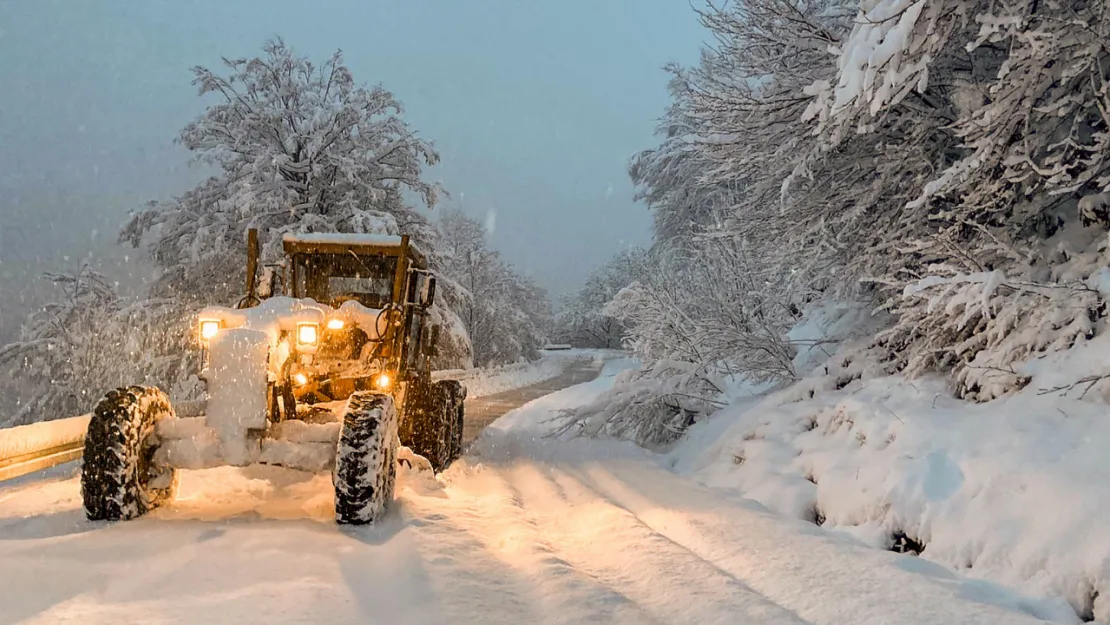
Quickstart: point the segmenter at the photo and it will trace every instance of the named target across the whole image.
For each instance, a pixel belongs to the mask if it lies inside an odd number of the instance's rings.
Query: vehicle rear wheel
[[[466,389],[458,380],[445,380],[435,383],[443,397],[445,416],[448,422],[448,434],[447,459],[445,467],[459,458],[462,451],[462,441],[464,430],[464,404],[467,393]]]
[[[404,414],[400,430],[400,442],[413,452],[429,461],[436,472],[441,470],[446,451],[443,438],[444,426],[442,419],[442,411],[437,410],[437,395],[435,386],[424,380],[417,379],[411,382],[406,393]]]
[[[152,458],[159,443],[155,430],[158,421],[176,417],[166,393],[154,387],[133,386],[110,391],[97,405],[89,423],[85,442],[81,480],[81,490],[86,516],[91,520],[126,520],[135,518],[173,498],[177,485],[176,472],[173,468],[155,466]]]
[[[374,522],[383,516],[393,498],[396,476],[396,461],[398,442],[398,414],[391,395],[360,391],[349,396],[343,419],[334,472],[336,520],[341,524],[365,524]]]
[[[409,391],[409,397],[406,401],[406,411],[401,430],[401,442],[415,453],[427,459],[437,473],[446,469],[461,453],[462,423],[461,404],[465,396],[465,390],[458,381],[439,381],[433,384],[414,382]]]

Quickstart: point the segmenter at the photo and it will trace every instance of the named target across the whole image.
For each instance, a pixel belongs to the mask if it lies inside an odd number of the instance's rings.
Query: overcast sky
[[[359,82],[381,82],[403,101],[410,124],[439,148],[444,162],[429,175],[444,182],[456,203],[475,216],[495,212],[494,244],[512,261],[554,292],[568,291],[621,246],[647,242],[650,219],[644,207],[633,203],[626,169],[630,155],[654,144],[653,129],[668,102],[664,63],[695,61],[703,35],[687,0],[351,0],[343,1],[149,0],[0,0],[0,215],[0,288],[11,290],[22,274],[78,256],[91,247],[112,259],[123,255],[108,248],[128,210],[147,199],[176,195],[198,180],[183,151],[172,143],[179,129],[204,108],[189,80],[191,65],[218,66],[220,57],[254,56],[266,38],[279,34],[297,50],[321,61],[340,47]]]

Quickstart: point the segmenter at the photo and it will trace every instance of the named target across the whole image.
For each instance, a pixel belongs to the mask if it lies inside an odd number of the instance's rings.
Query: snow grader
[[[130,520],[174,498],[178,470],[268,464],[315,472],[331,471],[335,490],[335,516],[340,524],[365,524],[380,518],[392,500],[400,445],[407,446],[424,466],[439,472],[460,455],[465,391],[457,380],[432,380],[430,364],[440,330],[431,312],[437,286],[423,253],[405,236],[353,234],[306,234],[284,236],[284,262],[259,269],[258,232],[249,230],[245,297],[234,308],[208,307],[197,316],[195,342],[201,352],[205,399],[189,416],[176,414],[166,393],[155,387],[134,386],[111,391],[97,404],[88,427],[81,479],[82,495],[87,517],[94,520]]]

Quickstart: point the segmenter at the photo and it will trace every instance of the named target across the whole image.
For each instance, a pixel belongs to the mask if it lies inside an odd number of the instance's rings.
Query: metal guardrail
[[[83,452],[84,440],[90,418],[88,415],[38,423],[10,428],[0,429],[0,482],[32,473],[81,458]]]
[[[82,440],[22,455],[0,459],[0,482],[19,477],[81,458],[83,454],[84,440]]]

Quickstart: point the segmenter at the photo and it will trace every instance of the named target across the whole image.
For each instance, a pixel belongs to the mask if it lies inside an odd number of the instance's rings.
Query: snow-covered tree
[[[138,247],[149,232],[155,234],[148,250],[163,272],[152,291],[155,296],[171,296],[182,301],[232,301],[242,284],[246,230],[257,227],[262,237],[264,261],[279,259],[282,235],[289,232],[333,231],[408,234],[434,253],[434,228],[428,220],[405,202],[406,192],[433,206],[440,188],[422,178],[422,167],[438,162],[439,154],[404,123],[400,102],[385,88],[359,86],[338,52],[320,66],[298,55],[280,39],[266,43],[260,58],[225,60],[226,75],[199,66],[192,70],[200,95],[215,99],[202,116],[186,126],[178,139],[198,161],[216,170],[216,174],[187,193],[166,203],[154,203],[133,216],[120,237]]]
[[[558,339],[581,347],[616,349],[621,347],[627,329],[618,319],[604,312],[606,307],[620,291],[639,279],[648,268],[648,257],[646,251],[638,248],[623,249],[588,276],[585,283],[579,290],[564,297],[561,309],[555,320]]]
[[[1000,392],[995,379],[1023,354],[1064,344],[1091,333],[1082,327],[1061,341],[1034,331],[1036,315],[1013,315],[1032,306],[1054,320],[1052,328],[1069,328],[1105,309],[1090,281],[1105,260],[1100,234],[1107,225],[1107,66],[1108,3],[948,0],[931,4],[901,0],[734,0],[699,12],[715,43],[694,68],[671,67],[673,104],[660,127],[661,146],[635,158],[631,175],[657,218],[656,244],[682,249],[708,232],[743,243],[759,272],[780,288],[783,300],[796,306],[820,297],[864,298],[902,322],[876,342],[893,371],[953,370],[959,394],[987,400]],[[982,296],[981,275],[998,275],[999,287]],[[958,313],[976,292],[991,304]],[[1023,347],[1000,347],[1021,337]],[[1021,384],[1014,374],[1009,389]]]
[[[784,336],[800,315],[799,308],[782,299],[781,285],[772,284],[761,275],[756,259],[749,257],[747,250],[726,237],[704,240],[693,250],[656,250],[652,270],[617,294],[603,310],[629,327],[628,346],[647,363],[675,360],[691,364],[696,371],[740,374],[756,382],[786,380],[795,377],[791,362],[796,352]]]
[[[435,225],[407,201],[412,196],[430,207],[436,203],[441,187],[423,179],[423,168],[440,160],[432,145],[418,136],[403,119],[401,103],[382,86],[366,87],[356,82],[339,51],[319,66],[278,40],[267,42],[260,57],[249,59],[225,59],[223,73],[197,66],[192,72],[200,95],[213,101],[206,111],[182,130],[178,141],[215,174],[185,194],[167,202],[152,203],[134,215],[121,234],[121,241],[146,248],[162,273],[150,289],[151,298],[171,299],[176,305],[167,311],[166,323],[177,323],[197,307],[209,304],[234,304],[243,294],[246,234],[251,227],[260,230],[263,262],[275,262],[282,256],[281,241],[285,233],[326,232],[409,234],[428,256],[434,270],[441,269]],[[469,366],[470,348],[453,311],[433,306],[433,319],[448,332],[440,337],[439,367]],[[442,300],[460,299],[449,280],[441,289]],[[166,355],[176,354],[177,346],[170,346]]]
[[[489,248],[485,229],[478,221],[457,210],[443,212],[439,223],[441,252],[444,258],[444,274],[454,285],[451,308],[457,312],[473,346],[474,364],[482,366],[535,358],[547,334],[551,315],[547,293],[526,277],[519,274],[501,258],[499,253]]]
[[[853,126],[866,136],[889,132],[891,118],[902,118],[919,130],[938,117],[946,120],[943,132],[956,140],[928,173],[907,187],[915,196],[890,208],[905,227],[885,233],[897,252],[878,280],[890,288],[884,307],[898,313],[900,323],[878,340],[897,368],[913,373],[934,369],[953,371],[959,395],[984,400],[1020,387],[1027,379],[1013,371],[1012,364],[1044,350],[1065,348],[1095,332],[1094,321],[1104,314],[1105,302],[1093,285],[1096,273],[1106,266],[1104,193],[1110,184],[1106,144],[1110,123],[1106,84],[1110,57],[1104,43],[1110,32],[1110,5],[1105,2],[943,2],[925,6],[886,1],[862,5],[856,27],[841,47],[837,80],[813,88],[818,97],[809,110],[816,115],[823,150],[837,150],[846,144],[844,128]]]
[[[1110,259],[1106,231],[1110,224],[1109,156],[1110,2],[1020,0],[914,2],[910,0],[730,0],[698,11],[713,41],[693,67],[670,67],[672,103],[659,127],[660,145],[635,157],[629,173],[655,218],[653,270],[624,291],[605,309],[628,326],[629,343],[646,362],[645,373],[608,406],[572,420],[587,431],[618,433],[659,441],[681,430],[691,410],[680,401],[718,370],[740,371],[747,377],[789,379],[790,346],[781,336],[804,306],[821,298],[858,299],[889,315],[892,324],[875,337],[870,352],[890,372],[950,374],[957,395],[985,402],[1028,382],[1015,365],[1046,351],[1067,348],[1098,333],[1107,309],[1102,277]]]

